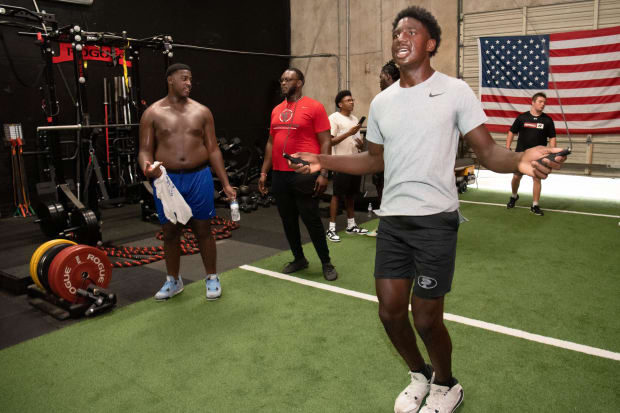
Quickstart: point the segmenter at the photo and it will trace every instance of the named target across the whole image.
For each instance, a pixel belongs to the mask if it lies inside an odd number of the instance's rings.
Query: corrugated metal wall
[[[620,0],[591,0],[589,1],[566,1],[551,5],[527,7],[467,14],[462,15],[459,31],[460,35],[459,56],[460,77],[467,82],[477,95],[479,87],[479,68],[477,39],[482,36],[498,36],[536,34],[544,34],[611,27],[620,25]],[[620,135],[571,135],[573,142],[573,153],[569,158],[565,172],[576,174],[589,174],[597,176],[620,176]],[[506,135],[493,133],[493,137],[499,143],[504,144]],[[558,146],[567,146],[567,136],[558,135]],[[593,167],[584,167],[591,156]]]

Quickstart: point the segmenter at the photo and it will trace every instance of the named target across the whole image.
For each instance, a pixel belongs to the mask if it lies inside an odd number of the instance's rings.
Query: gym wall
[[[234,3],[227,2],[179,0],[172,2],[141,0],[95,0],[90,7],[52,1],[38,0],[39,9],[55,14],[60,26],[76,24],[89,31],[121,33],[124,29],[129,37],[140,39],[160,34],[171,34],[175,43],[195,45],[216,48],[282,54],[290,54],[290,9],[288,0]],[[213,113],[218,137],[239,137],[248,144],[258,143],[263,148],[266,141],[271,110],[280,100],[278,78],[289,63],[288,59],[179,49],[173,49],[173,62],[182,62],[192,66],[194,83],[191,97],[209,107]],[[40,75],[43,65],[40,50],[32,37],[19,36],[16,32],[24,30],[0,25],[4,45],[0,42],[0,123],[22,123],[25,141],[25,151],[36,150],[36,127],[45,125],[45,115],[41,108]],[[142,95],[148,105],[165,95],[165,63],[161,53],[145,48],[141,52],[140,69]],[[103,123],[104,116],[103,97],[103,77],[121,76],[123,68],[103,62],[89,62],[87,86],[88,106],[92,124]],[[54,73],[60,108],[58,124],[76,124],[76,116],[71,95],[76,96],[72,62],[58,64],[68,83],[69,94],[57,69]],[[7,189],[0,192],[0,211],[3,217],[14,213],[9,149],[4,146],[0,150],[0,187]],[[35,156],[26,156],[26,162],[30,193],[34,198],[35,184],[44,178]],[[0,4],[12,5],[34,10],[33,2],[29,0],[0,0]],[[9,57],[15,67],[19,81],[9,65]],[[71,176],[73,172],[65,171],[66,175]]]
[[[356,117],[367,116],[371,100],[379,93],[379,74],[383,65],[391,59],[391,34],[393,21],[399,11],[412,5],[424,7],[436,17],[442,29],[442,39],[437,55],[433,57],[432,64],[435,69],[452,76],[456,76],[456,69],[458,38],[458,2],[454,0],[315,0],[311,1],[291,0],[291,54],[298,55],[314,53],[332,53],[339,56],[340,68],[340,81],[339,81],[337,60],[333,58],[309,59],[293,59],[291,63],[306,73],[305,94],[322,102],[329,114],[335,111],[334,99],[339,89],[350,89],[355,100],[355,113]]]

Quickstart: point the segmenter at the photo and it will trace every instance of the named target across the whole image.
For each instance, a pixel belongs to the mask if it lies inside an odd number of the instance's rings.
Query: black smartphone
[[[364,116],[362,116],[359,121],[358,124],[359,125],[361,126],[366,119],[366,117]]]

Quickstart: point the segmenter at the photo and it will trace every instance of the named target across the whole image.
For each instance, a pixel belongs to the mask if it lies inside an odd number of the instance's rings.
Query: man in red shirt
[[[289,166],[283,155],[300,152],[308,152],[316,154],[331,154],[331,146],[330,123],[323,105],[317,101],[302,95],[302,90],[304,83],[304,75],[298,68],[286,69],[280,79],[281,92],[286,99],[274,108],[271,115],[270,134],[265,150],[265,155],[259,182],[259,189],[263,195],[267,193],[266,181],[269,170],[273,168],[272,179],[272,189],[287,239],[295,260],[288,263],[282,270],[286,275],[308,267],[308,262],[303,253],[299,223],[300,216],[306,226],[318,256],[321,260],[323,274],[326,280],[332,281],[337,279],[338,274],[331,262],[325,236],[325,231],[319,213],[319,196],[325,191],[328,181],[328,173],[325,168],[316,173],[307,175],[296,174]]]

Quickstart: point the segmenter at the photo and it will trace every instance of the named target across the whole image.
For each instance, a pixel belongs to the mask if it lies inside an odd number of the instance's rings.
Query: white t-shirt
[[[329,116],[329,119],[331,127],[331,136],[336,137],[348,131],[358,123],[358,119],[354,115],[344,116],[339,112],[335,112]],[[346,155],[355,154],[359,152],[354,139],[362,140],[359,130],[355,135],[349,136],[336,145],[332,145],[332,155]]]
[[[482,105],[468,85],[463,81],[436,71],[429,79],[413,87],[403,89],[398,81],[377,95],[371,103],[366,137],[369,142],[384,145],[384,186],[382,202],[378,215],[384,216],[397,215],[413,216],[428,215],[455,210],[459,207],[454,169],[459,137],[459,132],[464,135],[487,121]]]

